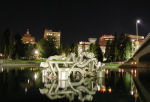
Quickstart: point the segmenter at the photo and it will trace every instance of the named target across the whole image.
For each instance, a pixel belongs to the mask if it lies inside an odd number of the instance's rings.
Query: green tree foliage
[[[126,37],[123,33],[118,40],[116,36],[115,37],[115,38],[112,42],[110,41],[107,42],[106,47],[105,53],[104,55],[107,60],[107,62],[123,61],[128,60],[131,56],[132,52],[131,54],[132,50],[132,44],[131,40],[127,35]]]
[[[63,47],[61,43],[60,46],[58,49],[58,54],[61,55],[62,55],[63,51]]]
[[[125,60],[127,60],[131,57],[132,53],[132,43],[130,38],[126,36],[125,39],[125,49],[124,47],[125,51],[124,54],[125,52]]]
[[[71,52],[75,53],[78,57],[78,44],[72,43],[71,48]]]
[[[45,40],[45,38],[42,38],[38,43],[38,49],[40,56],[44,58],[49,58],[47,57],[52,56],[58,54],[58,51],[56,47],[56,38],[52,36],[48,36]]]
[[[101,49],[99,45],[91,44],[90,45],[90,52],[93,52],[95,56],[98,60],[99,61],[103,61],[103,54]]]
[[[102,63],[103,59],[103,55],[102,51],[100,47],[100,45],[96,45],[95,54],[95,55],[99,62],[100,60]]]
[[[111,42],[110,46],[111,48],[109,49],[111,49],[110,54],[111,58],[110,56],[110,61],[111,61],[113,62],[118,61],[119,54],[119,50],[117,49],[119,49],[118,45],[118,41],[116,33],[114,36],[115,36],[114,40]]]
[[[111,48],[111,42],[109,41],[107,41],[106,46],[104,57],[106,58],[108,62],[110,62],[112,58],[111,55],[111,50],[112,46]]]
[[[119,45],[120,49],[119,50],[120,57],[120,61],[124,61],[129,59],[130,58],[132,53],[131,54],[132,50],[132,43],[130,38],[129,37],[122,34],[119,41],[120,42]]]
[[[69,45],[67,45],[65,49],[65,53],[67,57],[69,55],[71,51],[69,50],[71,50]]]

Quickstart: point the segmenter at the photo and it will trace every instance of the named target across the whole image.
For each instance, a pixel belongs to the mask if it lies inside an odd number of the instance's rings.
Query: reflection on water
[[[77,99],[83,102],[84,101],[92,101],[94,96],[98,92],[102,94],[106,94],[105,93],[110,94],[113,92],[113,88],[112,90],[111,86],[114,88],[114,86],[110,84],[114,83],[111,81],[120,81],[120,79],[124,81],[125,87],[128,91],[126,94],[130,94],[134,101],[135,102],[141,101],[142,100],[137,98],[140,98],[138,93],[137,89],[133,80],[133,74],[136,78],[136,69],[131,69],[131,75],[129,72],[125,72],[124,69],[120,69],[117,71],[107,70],[103,73],[105,73],[105,76],[101,77],[81,77],[80,75],[76,75],[72,77],[67,80],[59,80],[64,78],[60,78],[57,80],[46,76],[45,72],[43,70],[43,74],[42,76],[44,80],[43,83],[44,83],[44,87],[39,89],[41,94],[45,94],[50,100],[54,100],[66,98],[70,101],[73,101],[77,96]],[[122,82],[119,86],[120,87],[122,87]],[[119,88],[118,87],[116,84],[115,87],[115,88]],[[114,89],[114,91],[115,92],[118,89]],[[115,82],[115,84],[118,83],[121,83],[119,82]],[[99,76],[101,75],[97,75],[95,76]],[[105,81],[106,79],[106,83],[105,85]],[[115,76],[113,75],[114,73],[115,75]],[[122,90],[121,88],[120,92]]]
[[[61,98],[59,99],[64,98],[70,99],[69,100],[69,101],[73,101],[75,98],[76,95],[80,101],[86,101],[84,100],[92,101],[94,93],[95,95],[97,90],[98,92],[98,89],[105,92],[106,90],[105,86],[105,82],[104,77],[96,78],[92,77],[90,78],[84,78],[64,80],[54,80],[56,79],[47,80],[44,84],[44,88],[40,89],[40,91],[42,94],[46,94],[49,98],[53,100],[56,99]]]
[[[73,102],[82,101],[88,101],[97,102],[101,101],[106,102],[122,102],[120,101],[127,102],[143,102],[143,100],[146,102],[144,99],[140,88],[136,86],[135,81],[136,79],[139,75],[139,70],[135,69],[125,70],[126,69],[110,70],[105,70],[105,76],[103,77],[97,77],[100,76],[94,77],[81,77],[81,75],[80,74],[76,74],[72,76],[67,80],[60,80],[52,78],[46,77],[45,78],[46,73],[40,68],[26,68],[22,67],[20,68],[0,68],[0,97],[5,101],[0,101],[2,102],[13,101],[11,100],[18,101],[24,101],[28,102],[32,101],[43,102],[47,102],[51,101],[56,102],[59,100],[64,101],[75,101]]]

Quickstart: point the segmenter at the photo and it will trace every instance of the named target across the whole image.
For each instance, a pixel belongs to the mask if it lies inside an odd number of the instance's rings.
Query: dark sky
[[[37,41],[38,40],[43,36],[43,32],[44,28],[48,28],[57,31],[61,31],[62,33],[62,43],[67,44],[71,44],[72,42],[76,42],[82,40],[86,40],[90,37],[95,37],[99,38],[102,34],[111,34],[115,32],[119,33],[117,34],[124,33],[131,33],[135,34],[135,25],[136,19],[141,19],[142,23],[139,25],[139,29],[140,35],[148,35],[146,34],[150,32],[150,8],[149,3],[143,0],[140,1],[136,0],[137,1],[129,0],[117,0],[119,1],[111,0],[99,0],[99,2],[97,2],[93,0],[87,0],[83,2],[83,0],[78,1],[76,0],[22,0],[18,1],[12,0],[11,1],[7,1],[3,2],[0,3],[0,33],[2,34],[5,30],[5,29],[9,27],[13,29],[15,33],[16,32],[21,32],[19,33],[24,34],[25,33],[27,28],[29,28],[32,35],[36,37]]]

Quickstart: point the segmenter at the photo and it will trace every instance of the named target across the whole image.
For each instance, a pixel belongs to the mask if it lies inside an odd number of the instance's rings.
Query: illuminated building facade
[[[95,44],[95,43],[97,39],[98,38],[88,38],[89,41],[80,41],[78,45],[78,53],[84,52],[85,51],[86,52],[87,50],[88,52],[90,48],[90,44]]]
[[[137,35],[129,34],[124,34],[127,36],[131,39],[131,40],[134,45],[137,39]],[[139,45],[141,45],[141,44],[144,40],[144,36],[138,36]]]
[[[61,32],[55,32],[51,30],[45,29],[44,32],[44,38],[46,38],[48,36],[54,36],[56,39],[56,48],[59,48],[60,46],[60,40]]]
[[[30,32],[29,34],[29,29],[27,29],[26,35],[25,33],[22,37],[22,39],[21,39],[24,44],[29,44],[27,43],[31,44],[35,44],[36,42],[35,41],[35,37],[31,36]]]
[[[115,36],[111,35],[104,35],[100,37],[99,40],[99,44],[101,49],[104,55],[105,51],[107,42],[110,41],[112,42],[114,40]]]

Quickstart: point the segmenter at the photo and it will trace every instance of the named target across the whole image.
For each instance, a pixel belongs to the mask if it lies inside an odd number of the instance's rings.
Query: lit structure
[[[105,65],[103,64],[96,59],[94,53],[88,52],[83,52],[79,54],[78,57],[77,57],[75,53],[72,53],[64,59],[63,56],[57,56],[59,55],[51,56],[49,57],[46,62],[41,62],[40,67],[43,67],[47,70],[45,70],[47,73],[48,78],[51,74],[54,77],[58,77],[58,79],[63,80],[67,80],[69,76],[70,76],[72,72],[77,72],[81,73],[81,74],[83,77],[89,75],[89,76],[104,70],[103,66]],[[57,73],[59,74],[56,74]]]
[[[45,68],[44,69],[42,72],[42,80],[43,78],[44,87],[40,89],[39,90],[41,94],[45,94],[49,98],[52,99],[50,100],[66,98],[70,100],[71,101],[73,101],[75,98],[77,96],[79,100],[83,102],[86,101],[92,101],[94,94],[98,91],[102,90],[103,94],[106,90],[105,83],[105,72],[103,67],[104,65],[96,59],[94,54],[89,52],[83,52],[77,57],[75,53],[72,53],[63,60],[63,56],[50,56],[47,60],[46,62],[41,62],[40,66]],[[71,76],[77,80],[75,81],[71,80]],[[94,75],[96,78],[93,77]],[[88,77],[91,76],[93,76],[92,77]]]
[[[90,43],[89,42],[81,41],[80,41],[78,45],[78,53],[80,53],[84,51],[88,51],[90,48]]]
[[[54,36],[56,39],[56,48],[59,48],[60,46],[60,40],[61,32],[55,32],[51,30],[45,29],[44,32],[44,38],[46,38],[48,36]]]
[[[137,45],[138,45],[138,47],[142,44],[143,41],[144,41],[144,36],[139,36],[139,35],[137,36],[137,35],[133,35],[133,34],[125,34],[125,36],[128,36],[131,39],[134,49],[137,48]],[[138,41],[138,44],[137,44],[137,41]],[[138,39],[138,40],[137,40]],[[137,49],[136,50],[137,50]]]
[[[144,40],[144,36],[138,36],[140,35],[136,36],[138,35],[128,34],[126,32],[125,36],[128,36],[135,45],[136,42],[138,38],[139,44],[140,45]]]
[[[26,34],[23,35],[22,39],[21,39],[24,44],[29,44],[27,43],[33,44],[37,43],[35,41],[35,37],[31,36],[30,32],[29,34],[29,30],[28,28]]]
[[[104,55],[105,51],[107,42],[110,41],[112,42],[114,40],[115,36],[111,35],[104,35],[100,37],[99,40],[99,44],[101,49]]]
[[[138,25],[140,22],[140,20],[137,20],[136,23],[136,36],[137,36],[135,44],[136,44],[136,49],[140,48],[139,47],[138,34]]]
[[[80,41],[78,45],[78,53],[84,52],[89,50],[90,48],[90,44],[95,44],[97,39],[98,38],[88,38],[88,42],[86,41]]]

